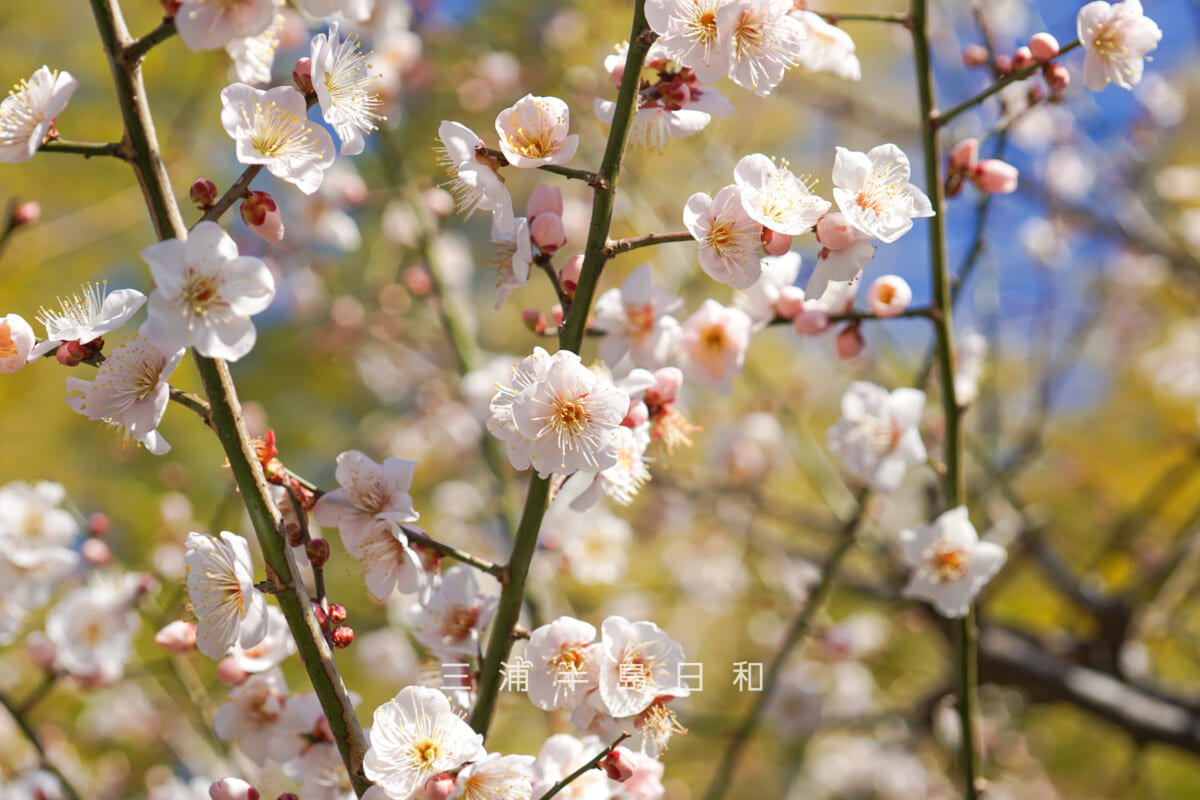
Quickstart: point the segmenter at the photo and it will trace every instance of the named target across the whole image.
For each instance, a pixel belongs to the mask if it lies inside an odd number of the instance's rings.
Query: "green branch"
[[[944,112],[939,112],[931,105],[927,111],[923,109],[923,113],[927,115],[922,119],[932,125],[934,129],[943,126],[965,111],[979,104],[984,100],[1000,91],[1010,84],[1030,77],[1041,68],[1043,64],[1037,63],[1015,72],[997,81],[981,92],[963,101]],[[1061,48],[1056,58],[1080,46],[1080,40],[1074,40]],[[915,38],[918,25],[913,25],[913,33]]]
[[[104,143],[82,142],[60,139],[54,139],[41,144],[39,152],[82,155],[86,158],[101,156],[114,157],[124,160],[125,156],[120,143]]]
[[[691,233],[685,230],[665,233],[652,233],[608,242],[605,246],[603,252],[605,258],[611,258],[618,254],[644,247],[675,242],[694,241],[695,239]]]
[[[275,594],[289,626],[307,672],[326,715],[356,792],[361,796],[370,785],[361,767],[368,743],[354,713],[353,706],[334,661],[331,647],[312,609],[312,605],[283,532],[282,521],[268,491],[268,487],[242,419],[240,403],[226,362],[193,354],[209,400],[211,418],[253,526],[265,560],[268,577],[277,589]],[[130,57],[132,41],[117,0],[89,0],[108,57],[125,126],[124,146],[130,150],[129,160],[142,190],[158,239],[183,238],[187,231],[174,197],[160,152],[142,78],[139,58]]]
[[[549,800],[562,791],[569,785],[591,769],[598,768],[599,763],[623,742],[630,737],[630,733],[622,733],[607,747],[576,770],[552,786],[546,794],[542,795],[541,800]]]

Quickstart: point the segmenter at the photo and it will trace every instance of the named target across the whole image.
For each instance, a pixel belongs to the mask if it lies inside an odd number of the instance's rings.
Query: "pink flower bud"
[[[580,254],[571,257],[560,271],[560,281],[565,292],[569,295],[573,296],[575,290],[579,279],[584,261],[584,256]],[[561,326],[561,319],[557,321]]]
[[[1048,86],[1052,92],[1060,92],[1065,90],[1068,86],[1070,82],[1070,74],[1066,67],[1060,64],[1054,63],[1050,63],[1043,66],[1043,76]]]
[[[547,325],[546,319],[544,314],[536,309],[525,309],[522,313],[522,320],[526,328],[532,332],[539,335],[545,332]]]
[[[1004,55],[997,55],[995,60],[996,62],[996,71],[1002,76],[1007,76],[1013,72],[1013,65],[1011,57]]]
[[[447,217],[454,213],[455,207],[455,202],[453,196],[446,190],[439,188],[434,188],[423,192],[422,199],[425,205],[432,214],[438,217]]]
[[[88,538],[81,544],[81,554],[85,560],[92,565],[101,566],[109,564],[113,561],[113,554],[107,543],[100,539],[94,538]]]
[[[210,180],[206,178],[198,178],[189,189],[189,200],[202,210],[207,210],[214,204],[218,197],[218,191],[216,185]]]
[[[325,609],[316,601],[311,601],[311,606],[314,614],[319,624],[323,626],[328,622],[328,615]]]
[[[169,623],[155,634],[155,643],[171,652],[178,653],[188,652],[196,646],[195,624],[181,620],[177,620]]]
[[[343,649],[351,645],[354,639],[354,633],[351,627],[344,625],[340,625],[332,631],[331,638],[334,646],[340,649]]]
[[[1058,55],[1060,51],[1060,47],[1056,38],[1052,35],[1046,32],[1042,32],[1034,35],[1029,41],[1028,49],[1035,60],[1043,63],[1052,59]]]
[[[276,202],[268,193],[260,191],[253,191],[243,201],[241,207],[241,215],[243,220],[252,231],[261,238],[270,243],[276,243],[282,240],[284,233],[284,224]]]
[[[609,778],[614,781],[623,782],[631,778],[636,770],[631,751],[622,746],[617,746],[601,760],[599,765],[603,768]]]
[[[817,240],[822,246],[831,250],[841,250],[846,248],[863,237],[862,233],[855,228],[845,217],[841,212],[832,212],[823,215],[816,225],[815,231]]]
[[[1007,163],[997,159],[986,159],[979,162],[972,176],[972,180],[980,191],[991,194],[1005,194],[1013,192],[1017,188],[1019,173],[1017,168]]]
[[[978,141],[973,138],[968,138],[955,145],[949,153],[948,164],[950,171],[966,171],[972,169],[976,165],[978,157]]]
[[[87,526],[90,536],[103,537],[111,530],[111,521],[107,515],[101,512],[94,512],[87,517]]]
[[[566,233],[560,216],[552,213],[542,213],[532,219],[530,226],[530,236],[533,243],[544,253],[553,253],[566,243]]]
[[[315,567],[321,567],[327,562],[330,554],[330,547],[327,541],[321,538],[316,538],[310,540],[305,547],[305,554],[311,565]]]
[[[563,210],[562,191],[557,187],[546,184],[540,184],[532,192],[527,203],[527,217],[531,219],[545,213],[553,214],[561,217]]]
[[[646,402],[659,406],[669,405],[675,401],[682,386],[683,374],[678,367],[664,367],[655,371],[654,375],[656,379],[655,385],[646,390],[644,395]]]
[[[310,57],[299,58],[295,66],[292,74],[293,80],[301,92],[307,96],[315,94],[312,82],[312,65]]]
[[[414,266],[405,270],[403,277],[404,284],[408,290],[417,296],[424,296],[429,294],[432,290],[433,286],[431,276],[427,270],[421,267]]]
[[[167,18],[173,18],[177,13],[181,5],[181,0],[159,0],[160,5],[163,9],[164,13]]]
[[[967,44],[962,51],[962,59],[964,66],[971,67],[976,67],[988,64],[988,51],[983,45],[977,44]]]
[[[237,686],[244,682],[248,677],[248,673],[240,667],[237,661],[231,657],[227,657],[220,661],[217,667],[217,677],[225,684],[231,686]]]
[[[779,256],[788,252],[791,247],[791,236],[789,235],[776,232],[764,226],[762,234],[762,243],[764,251],[767,255],[774,256]]]
[[[454,790],[455,786],[455,780],[454,776],[447,773],[440,773],[430,778],[424,785],[423,790],[425,800],[446,800]]]
[[[1020,47],[1014,53],[1012,57],[1012,66],[1015,71],[1023,70],[1037,63],[1028,47]]]
[[[289,792],[284,792],[279,795],[275,800],[301,800],[295,793]]]
[[[792,317],[793,328],[798,335],[814,336],[823,332],[829,327],[828,315],[824,311],[813,309],[806,309]]]
[[[236,778],[224,778],[211,784],[209,794],[211,800],[259,800],[260,794],[251,784]]]
[[[41,212],[40,205],[37,201],[29,201],[15,206],[10,215],[9,222],[10,228],[16,228],[24,225],[33,224],[39,221]]]
[[[563,309],[561,304],[554,304],[551,309],[551,316],[555,323],[555,327],[562,327],[564,315]],[[572,284],[572,292],[573,294],[574,284]]]
[[[26,651],[31,661],[36,667],[46,670],[54,670],[56,666],[56,646],[50,638],[40,631],[33,631],[25,639]]]
[[[779,298],[775,301],[773,309],[780,318],[791,320],[798,314],[803,313],[805,298],[804,291],[796,286],[786,286],[781,288]]]
[[[86,349],[78,342],[65,342],[56,350],[56,357],[59,363],[64,366],[71,367],[77,366],[87,357],[88,353]]]
[[[629,409],[625,417],[620,424],[627,427],[635,428],[649,419],[649,412],[645,402],[639,399],[631,398]]]
[[[904,279],[894,275],[885,275],[876,279],[871,285],[868,292],[868,305],[870,309],[876,316],[885,318],[896,316],[905,310],[911,302],[912,296],[911,288]]]
[[[336,603],[328,603],[328,618],[335,623],[341,623],[345,621],[347,617],[347,611],[343,605]]]
[[[850,323],[837,334],[835,346],[838,357],[843,360],[847,360],[860,354],[864,348],[865,343],[858,323]]]

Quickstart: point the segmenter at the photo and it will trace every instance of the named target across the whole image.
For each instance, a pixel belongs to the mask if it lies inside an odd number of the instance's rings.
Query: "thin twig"
[[[198,222],[207,221],[217,221],[233,204],[246,195],[249,185],[263,168],[262,164],[255,164],[247,167],[234,183],[212,206],[208,208]]]
[[[41,768],[53,774],[57,779],[70,800],[81,800],[81,795],[73,786],[59,769],[50,761],[47,753],[38,738],[36,732],[25,716],[4,693],[0,691],[0,704],[7,710],[17,726],[37,751]]]
[[[559,793],[569,785],[591,769],[598,768],[598,764],[624,741],[630,737],[630,733],[622,733],[607,747],[579,768],[552,786],[546,794],[542,795],[541,800],[549,800]]]
[[[593,186],[601,179],[597,173],[558,165],[541,165],[536,169],[572,179],[581,181]],[[502,151],[485,147],[486,154],[490,157],[496,159],[500,167],[511,165]]]
[[[83,142],[60,139],[54,139],[41,145],[39,152],[82,155],[86,158],[101,156],[115,157],[124,160],[125,156],[120,143],[103,143]]]
[[[482,559],[460,549],[433,539],[428,533],[414,525],[401,524],[400,527],[408,537],[421,546],[426,547],[442,555],[461,562],[489,574],[501,580],[505,578],[506,567]]]
[[[153,30],[132,42],[124,51],[124,58],[126,63],[135,63],[141,60],[151,48],[175,35],[177,31],[173,17],[165,20]]]
[[[695,237],[689,232],[685,230],[663,233],[653,233],[607,242],[603,251],[605,258],[611,258],[618,254],[644,247],[676,242],[695,241]]]
[[[1009,75],[995,82],[986,89],[943,112],[937,113],[932,107],[927,118],[929,124],[935,129],[945,125],[957,116],[982,102],[1011,84],[1029,77],[1042,68],[1043,64],[1037,63]],[[1076,39],[1062,47],[1057,58],[1080,46],[1080,41]]]

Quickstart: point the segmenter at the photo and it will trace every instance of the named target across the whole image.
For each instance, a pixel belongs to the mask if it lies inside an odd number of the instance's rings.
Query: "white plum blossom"
[[[679,365],[688,380],[722,391],[728,391],[732,377],[741,374],[753,327],[750,317],[743,311],[735,308],[727,308],[711,298],[705,300],[701,307],[684,321],[679,342]]]
[[[349,20],[363,22],[369,19],[375,9],[375,0],[300,0],[299,5],[306,13],[317,18],[327,18],[337,15],[342,16]],[[385,9],[396,4],[384,2]],[[405,12],[411,13],[405,5]],[[384,16],[384,10],[381,10],[380,16]]]
[[[0,318],[0,373],[12,373],[22,368],[29,362],[35,346],[36,338],[32,328],[26,320],[18,314],[11,313]]]
[[[256,330],[250,317],[263,311],[271,304],[275,294],[274,278],[262,260],[249,256],[240,256],[235,242],[217,223],[205,221],[194,226],[186,240],[171,239],[154,244],[142,251],[141,257],[149,263],[155,286],[147,306],[147,319],[139,329],[140,334],[167,353],[189,346],[204,356],[234,361],[249,353],[256,341]]]
[[[668,361],[679,332],[679,322],[669,315],[683,306],[682,300],[665,289],[654,285],[651,264],[643,264],[629,274],[619,289],[608,289],[596,299],[592,328],[605,333],[599,344],[599,355],[609,366],[615,366],[627,353],[634,366],[651,369],[661,367]]]
[[[679,666],[685,661],[682,647],[655,623],[647,621],[631,622],[620,616],[610,616],[602,624],[600,641],[598,695],[605,711],[615,718],[632,716],[647,709],[658,696],[685,697],[690,691],[679,685]]]
[[[164,352],[141,336],[136,336],[110,352],[97,371],[93,381],[72,377],[66,378],[67,403],[77,412],[93,420],[102,420],[125,429],[130,437],[144,445],[149,452],[159,456],[170,451],[170,446],[157,430],[169,404],[170,392],[169,379],[186,352],[183,348],[171,353]]]
[[[1099,92],[1111,82],[1124,89],[1131,89],[1142,80],[1145,54],[1155,49],[1162,36],[1162,31],[1154,21],[1144,15],[1141,0],[1127,0],[1113,4],[1099,0],[1086,4],[1077,14],[1077,34],[1085,52],[1084,71],[1084,83],[1089,90]]]
[[[266,598],[253,583],[253,567],[247,542],[243,537],[228,531],[221,531],[219,539],[191,531],[186,540],[187,591],[197,620],[196,634],[197,648],[213,660],[223,658],[235,641],[245,647],[251,647],[262,641],[267,632]]]
[[[856,381],[847,390],[841,400],[842,417],[829,430],[827,440],[828,448],[841,458],[850,472],[863,479],[874,489],[884,492],[893,492],[899,487],[908,466],[925,462],[927,455],[918,427],[925,403],[925,394],[917,389],[901,388],[890,393],[882,387],[865,381]]]
[[[479,653],[481,633],[491,619],[498,605],[498,598],[480,592],[471,567],[457,566],[445,571],[438,586],[427,605],[417,604],[413,606],[411,615],[415,638],[441,659],[450,660],[460,656],[474,656]]]
[[[65,298],[58,298],[59,310],[55,311],[42,307],[37,317],[46,329],[46,340],[38,343],[33,349],[30,358],[37,358],[56,349],[64,342],[90,343],[123,326],[147,300],[140,291],[125,288],[108,294],[106,282],[86,284],[80,291]]]
[[[656,43],[668,57],[692,69],[700,80],[711,83],[725,76],[729,69],[729,58],[725,48],[727,44],[718,28],[717,17],[719,9],[729,0],[646,0],[645,11],[647,22],[659,37]]]
[[[133,638],[139,626],[139,617],[133,606],[140,575],[132,574],[121,576],[95,574],[86,586],[71,590],[46,614],[46,634],[55,647],[55,659],[58,666],[74,675],[106,683],[114,682],[122,676],[125,663],[133,656]]]
[[[723,5],[717,12],[716,23],[722,39],[721,46],[728,60],[728,77],[743,88],[752,90],[759,96],[767,96],[781,81],[786,70],[797,65],[806,37],[805,27],[788,13],[794,8],[792,0],[733,0]]]
[[[283,717],[289,691],[282,672],[276,666],[267,671],[252,675],[242,683],[230,690],[229,700],[218,707],[213,717],[213,730],[220,739],[236,741],[244,753],[259,766],[264,765],[273,754],[272,742],[275,738],[276,730]]]
[[[808,186],[791,172],[786,161],[778,165],[764,154],[754,153],[741,158],[735,168],[735,182],[740,191],[740,199],[746,213],[762,226],[778,233],[794,236],[809,232],[832,204],[811,192]]]
[[[527,285],[533,261],[533,247],[527,217],[516,217],[511,233],[500,230],[493,217],[492,240],[497,246],[493,261],[497,297],[495,308],[499,309],[512,289]]]
[[[328,36],[319,33],[311,40],[311,77],[324,120],[332,126],[341,141],[341,156],[359,155],[365,147],[365,136],[377,128],[376,121],[383,119],[377,112],[380,101],[366,56],[360,51],[359,40],[353,35],[339,40],[338,26],[336,22],[330,24]]]
[[[469,725],[454,713],[446,696],[438,690],[422,687],[409,686],[401,690],[394,698],[375,710],[369,737],[370,746],[362,762],[366,776],[384,789],[392,800],[409,798],[436,774],[457,769],[468,762],[484,758],[483,737],[471,729]]]
[[[828,23],[817,13],[801,9],[796,9],[789,13],[805,28],[807,35],[799,57],[799,66],[813,73],[826,72],[847,80],[857,81],[861,79],[861,66],[856,55],[856,45],[848,33],[838,26]]]
[[[320,187],[326,170],[334,163],[335,153],[332,137],[324,128],[307,120],[307,105],[303,94],[291,86],[280,86],[263,91],[243,83],[234,83],[221,91],[221,123],[235,143],[238,163],[250,165],[264,165],[271,174],[296,186],[305,194],[312,194]]]
[[[21,572],[28,572],[30,576],[53,580],[68,572],[79,560],[74,546],[80,532],[79,524],[71,513],[60,507],[67,497],[62,484],[47,482],[32,483],[13,482],[0,487],[0,555]],[[48,598],[48,585],[46,591],[24,592],[27,608],[41,607]]]
[[[448,186],[455,199],[457,209],[468,217],[477,209],[493,212],[493,230],[503,233],[510,233],[515,225],[512,199],[499,174],[496,160],[486,155],[484,142],[472,131],[460,123],[443,120],[439,127],[438,161],[446,170],[450,178]]]
[[[570,503],[570,508],[580,512],[586,511],[598,502],[602,494],[606,495],[619,505],[628,506],[645,483],[650,480],[651,475],[647,467],[645,454],[651,440],[648,422],[644,422],[634,427],[623,425],[617,430],[620,440],[617,463],[591,477],[581,472],[568,479],[568,483],[583,482],[587,483]],[[653,382],[653,375],[644,369],[633,372],[649,376]],[[621,387],[633,395],[633,391],[622,382]]]
[[[252,85],[265,85],[271,82],[276,52],[279,46],[281,32],[287,19],[283,12],[286,6],[284,0],[273,0],[275,13],[269,26],[256,35],[235,38],[226,43],[224,48],[234,63],[235,71],[239,81]]]
[[[78,85],[78,80],[66,71],[50,70],[48,66],[41,66],[30,78],[15,85],[5,99],[0,102],[0,163],[16,163],[30,160],[42,145],[57,116],[63,111]]]
[[[174,18],[177,30],[185,45],[195,51],[215,49],[223,47],[232,40],[261,34],[271,23],[275,12],[275,0],[182,0]]]
[[[284,764],[284,773],[301,785],[301,796],[308,800],[357,800],[358,797],[336,744],[328,741],[320,741],[313,744],[304,751],[303,757],[290,760]]]
[[[862,233],[886,243],[892,243],[912,228],[914,218],[933,216],[934,212],[928,197],[909,181],[910,165],[908,158],[896,145],[888,143],[875,147],[866,154],[837,146],[832,178],[835,187],[833,192],[836,203],[849,222]]]
[[[555,353],[538,378],[511,400],[511,415],[515,430],[507,440],[510,446],[510,459],[515,466],[528,461],[543,478],[553,473],[568,474],[578,471],[600,472],[616,464],[620,443],[617,430],[629,409],[629,397],[625,392],[601,380],[581,363],[578,355],[566,350]],[[509,391],[502,389],[498,393],[502,408]],[[496,413],[494,400],[493,420]]]
[[[539,708],[548,711],[557,708],[573,709],[581,702],[586,694],[597,686],[598,674],[596,658],[600,651],[595,643],[596,629],[589,623],[570,617],[564,616],[531,632],[524,656],[531,664],[528,675],[527,690],[530,701]]]
[[[235,642],[228,654],[244,672],[253,674],[267,671],[275,667],[291,654],[296,652],[296,645],[283,613],[277,606],[271,605],[267,607],[267,631],[265,637],[258,643],[249,647],[242,647],[240,643]]]
[[[1002,567],[1008,555],[1003,547],[994,543],[980,540],[964,505],[942,513],[935,521],[900,532],[901,550],[905,563],[914,570],[904,590],[904,596],[930,601],[942,616],[957,618],[965,616],[971,604],[982,588]]]
[[[876,247],[869,239],[860,239],[839,250],[824,248],[819,252],[816,265],[805,289],[806,300],[818,301],[822,298],[831,284],[839,285],[856,284],[858,278],[865,266],[874,256]]]
[[[572,477],[555,498],[542,524],[539,540],[544,547],[561,551],[563,564],[576,580],[584,584],[612,584],[618,581],[626,571],[633,534],[629,523],[613,514],[604,506],[592,507],[586,504],[581,508],[571,499],[578,486],[576,477]]]
[[[734,306],[745,312],[751,319],[755,331],[763,329],[778,316],[776,305],[785,295],[789,293],[802,300],[805,294],[795,285],[801,266],[801,256],[792,250],[781,256],[768,256],[761,260],[762,273],[759,279],[741,295],[735,298]]]
[[[714,198],[703,192],[693,194],[686,203],[682,222],[699,244],[698,257],[702,270],[714,279],[738,289],[748,289],[759,277],[761,268],[758,255],[762,238],[762,225],[746,212],[741,199],[741,191],[737,185],[729,185],[720,190]]]
[[[509,163],[516,167],[531,168],[546,165],[563,165],[572,159],[578,147],[579,135],[566,133],[569,129],[569,108],[565,102],[555,97],[536,97],[528,93],[516,103],[499,114],[495,124],[501,150]]]
[[[454,788],[446,800],[529,800],[532,794],[535,760],[533,756],[523,755],[504,755],[493,753],[464,767],[456,776]]]

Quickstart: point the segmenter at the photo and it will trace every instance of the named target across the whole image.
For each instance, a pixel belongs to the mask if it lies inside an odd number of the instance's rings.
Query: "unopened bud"
[[[335,647],[340,648],[345,648],[351,645],[354,639],[353,629],[345,625],[341,625],[334,629],[331,635],[332,641]]]
[[[422,201],[432,214],[439,217],[447,217],[455,212],[455,202],[452,194],[442,188],[432,188],[422,193]]]
[[[1029,41],[1028,49],[1035,60],[1043,63],[1057,56],[1060,51],[1060,46],[1056,38],[1052,35],[1046,32],[1042,32],[1034,35]]]
[[[561,189],[547,184],[540,184],[534,189],[529,198],[526,209],[528,218],[532,219],[542,214],[553,214],[561,217],[563,210],[563,205]]]
[[[88,538],[82,543],[80,551],[85,561],[96,566],[103,566],[109,564],[113,561],[113,555],[111,550],[105,541],[95,538]]]
[[[206,210],[212,207],[218,197],[218,190],[215,184],[210,180],[206,178],[198,178],[189,189],[189,200],[202,210]]]
[[[562,324],[563,324],[564,314],[563,308],[561,304],[555,304],[551,309],[551,316],[555,323],[556,327],[561,328]]]
[[[78,342],[65,342],[56,350],[56,358],[61,365],[69,367],[74,367],[81,363],[88,355],[87,350]]]
[[[569,296],[573,296],[579,280],[584,260],[584,256],[580,254],[571,257],[566,263],[560,271],[560,281],[564,290]]]
[[[424,296],[429,294],[432,290],[433,286],[432,279],[428,271],[421,267],[414,266],[407,269],[403,276],[404,285],[413,294],[417,296]]]
[[[962,60],[964,65],[968,67],[976,67],[988,64],[988,51],[983,45],[977,44],[967,44],[962,51]]]
[[[865,344],[858,322],[849,324],[838,333],[835,342],[835,347],[838,357],[843,360],[847,360],[860,354],[864,348]]]
[[[156,633],[154,640],[156,644],[171,652],[178,653],[188,652],[196,646],[196,625],[182,620],[177,620],[169,623]]]
[[[773,309],[777,316],[783,319],[790,320],[803,311],[805,299],[804,291],[796,286],[785,286],[780,289],[780,295],[774,304]]]
[[[41,213],[40,205],[35,201],[29,201],[17,205],[13,208],[9,218],[9,226],[14,229],[23,225],[33,224],[39,221]]]
[[[290,792],[284,792],[279,795],[276,800],[300,800],[298,796],[294,793]]]
[[[788,252],[791,247],[791,236],[789,235],[776,232],[768,228],[763,227],[761,239],[764,251],[767,255],[774,256],[779,256]]]
[[[446,800],[454,790],[455,786],[455,777],[447,773],[440,773],[430,778],[424,785],[423,790],[424,796],[424,800]]]
[[[806,309],[792,318],[793,328],[797,334],[810,336],[820,334],[829,328],[828,314],[823,311],[814,309],[812,310]]]
[[[674,403],[682,386],[683,374],[678,367],[664,367],[653,372],[656,380],[655,385],[646,390],[644,396],[647,402],[661,407]]]
[[[996,71],[1002,76],[1010,75],[1013,71],[1013,63],[1011,57],[1004,55],[998,55],[995,60],[996,62]]]
[[[893,317],[903,312],[911,302],[912,296],[911,288],[904,279],[894,275],[885,275],[876,279],[871,285],[868,292],[868,305],[874,315],[884,318]]]
[[[1019,171],[1016,167],[997,159],[986,159],[979,162],[972,175],[972,180],[980,191],[991,194],[1005,194],[1014,192],[1018,186]]]
[[[56,647],[54,643],[47,635],[40,631],[33,631],[26,637],[25,644],[28,656],[33,664],[40,669],[51,670],[56,669]]]
[[[816,225],[815,232],[818,242],[824,247],[830,250],[843,250],[862,238],[862,234],[851,224],[841,212],[831,212],[822,216]]]
[[[1052,92],[1060,92],[1065,90],[1068,86],[1070,82],[1070,74],[1066,67],[1057,63],[1050,63],[1043,66],[1043,76],[1048,86]]]
[[[253,232],[261,238],[270,243],[278,243],[284,236],[284,224],[277,204],[269,193],[259,191],[252,191],[243,201],[240,208],[242,219]]]
[[[532,332],[540,335],[546,330],[547,324],[545,315],[537,309],[525,309],[522,313],[522,320],[526,328]]]
[[[217,677],[225,684],[231,686],[237,686],[244,682],[249,676],[247,672],[242,668],[234,658],[230,657],[226,657],[219,662],[216,671]]]
[[[623,782],[631,778],[636,770],[631,751],[624,747],[618,745],[600,761],[600,766],[611,780]]]
[[[173,18],[178,12],[181,5],[181,0],[159,0],[161,6],[167,18]]]
[[[1012,57],[1012,66],[1015,71],[1023,70],[1037,63],[1028,47],[1020,47],[1014,53]]]
[[[562,220],[559,215],[551,213],[542,213],[532,219],[530,226],[530,237],[533,243],[544,253],[553,253],[566,243],[566,235]]]
[[[311,601],[311,606],[319,624],[325,626],[328,620],[328,615],[325,609],[321,605],[321,604],[315,601]]]
[[[301,92],[307,96],[316,94],[312,82],[312,63],[310,57],[299,58],[294,68],[292,75],[294,82]]]
[[[972,169],[978,161],[978,140],[970,137],[958,143],[951,149],[948,159],[948,166],[950,171],[966,171]]]
[[[328,606],[328,617],[331,622],[336,623],[341,623],[345,621],[347,617],[347,611],[343,605],[336,603],[330,603]]]
[[[327,541],[322,538],[316,538],[310,540],[305,547],[305,554],[311,565],[315,567],[321,567],[327,562],[330,554],[330,547]]]
[[[250,784],[237,778],[224,778],[211,784],[209,794],[211,800],[259,800],[260,796],[258,791]]]

